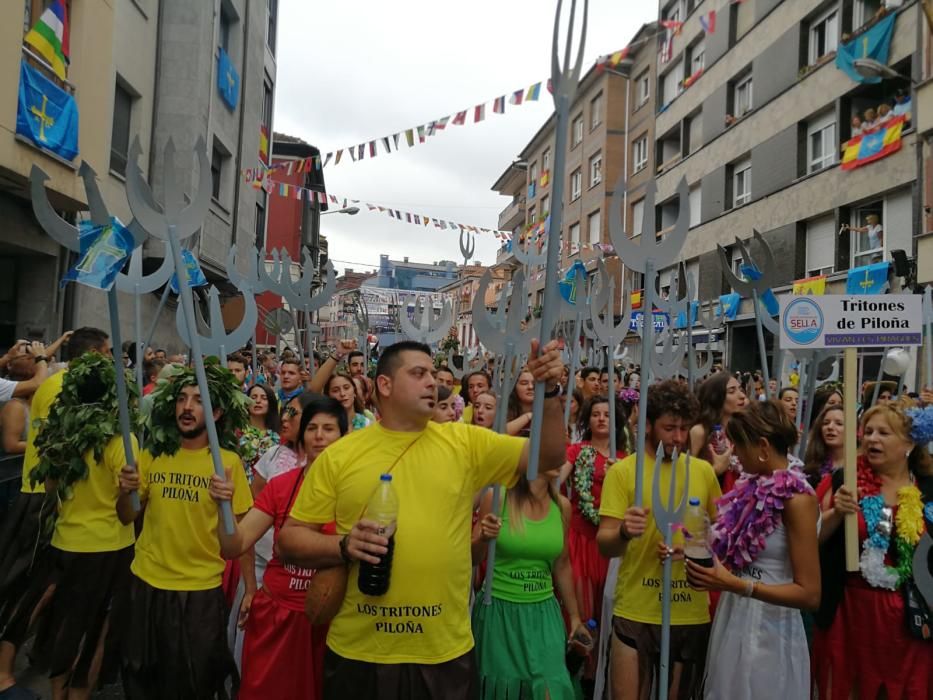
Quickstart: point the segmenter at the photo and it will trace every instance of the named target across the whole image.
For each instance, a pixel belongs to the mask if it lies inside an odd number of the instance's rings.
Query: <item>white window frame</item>
[[[529,184],[536,184],[539,176],[537,160],[529,166]]]
[[[590,131],[594,130],[602,123],[602,119],[601,115],[602,109],[603,93],[601,92],[590,101]]]
[[[858,29],[871,20],[874,15],[877,11],[877,9],[867,8],[864,0],[855,0],[853,4],[853,29]],[[876,4],[883,6],[884,2],[883,1]]]
[[[569,226],[569,233],[568,237],[570,242],[571,249],[570,250],[571,254],[572,254],[580,250],[580,223],[576,222]]]
[[[602,180],[601,172],[602,168],[602,155],[600,151],[589,159],[589,186],[593,187],[600,184]]]
[[[542,155],[542,172],[549,171],[550,167],[550,156],[551,152],[550,148],[546,148]]]
[[[690,77],[700,70],[705,69],[705,41],[701,40],[695,46],[691,48],[691,64],[689,67],[689,73]]]
[[[642,232],[642,227],[644,219],[644,212],[645,200],[641,199],[633,203],[632,208],[632,236],[639,236]]]
[[[636,140],[633,144],[633,174],[639,172],[647,166],[648,156],[648,150],[647,135],[645,135]]]
[[[732,176],[732,191],[733,207],[739,207],[751,201],[751,159],[747,158],[734,164]],[[739,186],[740,179],[743,185],[741,194],[739,194]]]
[[[814,65],[823,57],[837,50],[839,39],[839,20],[838,7],[834,5],[812,20],[809,25],[808,34],[808,47],[809,65]],[[822,53],[818,53],[817,41],[819,27],[823,25],[825,49]]]
[[[543,216],[549,214],[549,195],[544,195],[540,201],[540,209]]]
[[[571,201],[579,199],[582,193],[582,172],[580,167],[571,173],[570,179]]]
[[[816,117],[807,126],[807,153],[808,173],[813,173],[835,164],[837,151],[836,126],[835,113],[831,110]],[[821,153],[815,153],[813,145],[813,140],[816,135],[820,135],[821,145]]]
[[[852,231],[850,241],[850,253],[851,267],[857,267],[870,264],[872,256],[879,256],[883,259],[885,247],[883,241],[881,247],[861,249],[860,245],[862,241],[868,241],[868,232],[862,233]],[[850,220],[854,222],[852,226],[867,226],[867,214],[878,214],[883,235],[885,233],[886,211],[885,203],[881,202],[881,208],[879,213],[876,201],[868,205],[856,208],[854,216]]]
[[[753,89],[752,74],[750,73],[735,83],[734,88],[733,104],[736,118],[740,118],[752,110],[754,106],[753,97]]]
[[[637,78],[638,86],[638,106],[641,106],[649,100],[650,96],[650,70],[645,70],[639,78]]]
[[[837,238],[835,228],[835,223],[831,216],[817,217],[806,222],[806,239],[805,248],[807,277],[811,277],[833,273],[835,268],[834,262],[835,258],[835,242]],[[820,240],[828,239],[829,245],[832,249],[829,256],[830,264],[817,267],[813,267],[814,261],[811,260],[810,254],[811,250],[814,246],[811,243],[811,236],[814,232],[811,229],[817,224],[823,224],[824,225],[829,222],[828,235],[824,234]],[[820,244],[817,248],[822,248],[822,244]]]
[[[575,147],[581,144],[583,140],[583,117],[581,113],[578,117],[573,120],[572,125],[572,139],[571,148]]]
[[[601,209],[599,209],[588,215],[587,219],[588,229],[588,241],[590,245],[593,245],[601,242],[601,232],[602,228],[601,215]],[[594,230],[594,220],[596,222],[595,233]]]

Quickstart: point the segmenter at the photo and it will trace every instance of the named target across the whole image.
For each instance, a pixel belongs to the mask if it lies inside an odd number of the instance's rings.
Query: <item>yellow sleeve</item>
[[[499,434],[488,429],[475,426],[461,426],[466,436],[471,462],[474,481],[473,488],[474,492],[489,484],[501,484],[511,488],[518,479],[518,465],[527,439]]]
[[[622,519],[630,505],[623,466],[627,461],[621,461],[613,464],[607,472],[603,485],[599,512],[600,516],[604,516]]]
[[[139,489],[138,493],[141,501],[145,501],[148,497],[149,483],[149,475],[151,468],[153,458],[148,450],[143,450],[137,462],[137,467],[139,474]]]
[[[336,520],[336,507],[337,495],[333,475],[335,468],[331,448],[320,455],[314,462],[313,468],[308,471],[296,498],[290,514],[293,519],[308,523],[325,524]]]
[[[242,465],[238,456],[232,453],[233,457],[229,466],[232,467],[232,471],[234,486],[234,494],[232,502],[233,511],[235,515],[241,515],[247,512],[253,506],[253,500],[249,484],[247,480],[245,470]]]

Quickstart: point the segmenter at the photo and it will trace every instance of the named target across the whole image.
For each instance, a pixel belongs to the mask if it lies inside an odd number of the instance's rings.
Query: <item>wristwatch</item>
[[[339,544],[340,556],[346,564],[352,563],[352,560],[347,549],[348,543],[349,534],[346,534],[340,539]]]
[[[48,363],[48,357],[43,355],[38,355],[33,358],[36,363],[40,362],[44,362]]]
[[[551,389],[544,392],[544,398],[549,399],[561,396],[563,392],[563,388],[561,384],[558,383],[555,387]]]

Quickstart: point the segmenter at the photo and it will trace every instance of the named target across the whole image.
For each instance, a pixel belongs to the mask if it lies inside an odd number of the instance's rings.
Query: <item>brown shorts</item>
[[[473,650],[448,662],[437,664],[379,664],[343,658],[327,647],[324,659],[324,700],[346,700],[350,698],[365,698],[373,700],[473,700],[478,698],[478,684]]]
[[[710,623],[686,625],[672,625],[670,647],[671,661],[704,665],[710,630]],[[614,635],[624,644],[650,657],[657,657],[660,652],[661,625],[637,622],[616,616],[612,619]]]

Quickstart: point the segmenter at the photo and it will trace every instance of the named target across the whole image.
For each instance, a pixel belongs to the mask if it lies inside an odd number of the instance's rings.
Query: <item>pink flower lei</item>
[[[778,470],[768,477],[745,474],[736,484],[735,488],[718,501],[719,517],[712,527],[713,541],[713,550],[720,560],[732,570],[740,570],[753,562],[764,548],[766,539],[776,528],[782,516],[785,501],[799,494],[815,493],[803,474],[793,469]]]

